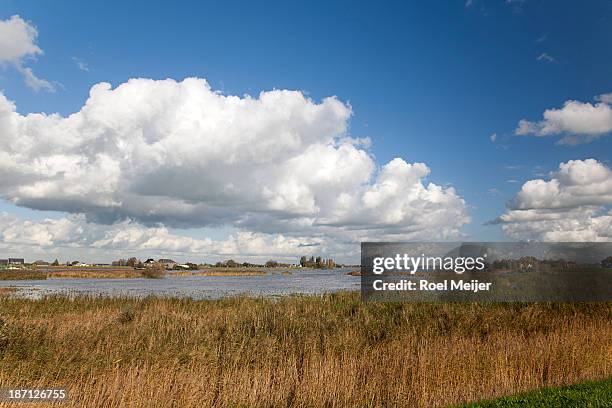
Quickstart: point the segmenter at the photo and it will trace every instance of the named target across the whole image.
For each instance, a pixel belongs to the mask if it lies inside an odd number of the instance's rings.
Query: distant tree
[[[58,259],[54,259],[56,260],[52,263],[52,266],[59,266],[59,262]]]
[[[540,264],[540,261],[536,258],[532,256],[522,256],[518,261],[518,266],[520,271],[536,270]]]
[[[318,268],[322,268],[323,266],[323,261],[321,256],[318,256],[316,259],[316,267]]]
[[[127,265],[127,261],[123,258],[112,262],[112,266],[125,266]]]
[[[610,256],[601,261],[601,266],[604,268],[612,268],[612,256]]]
[[[270,260],[265,263],[265,265],[266,267],[271,268],[277,267],[279,266],[278,262],[273,260]]]
[[[163,278],[166,272],[165,270],[165,266],[158,262],[156,262],[152,264],[147,266],[142,273],[143,277],[151,279],[156,279]]]
[[[134,267],[138,264],[139,260],[137,258],[133,257],[132,257],[128,259],[125,266]]]
[[[299,262],[302,267],[305,267],[307,263],[307,258],[306,256],[302,256],[300,259],[300,262]]]
[[[239,266],[238,263],[231,259],[225,262],[226,267],[235,267]]]

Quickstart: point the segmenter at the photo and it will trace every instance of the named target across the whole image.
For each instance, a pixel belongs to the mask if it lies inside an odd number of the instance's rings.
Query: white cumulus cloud
[[[36,91],[43,90],[54,92],[55,86],[50,82],[38,77],[33,73],[32,69],[24,65],[24,61],[28,58],[32,58],[43,53],[42,49],[36,44],[38,33],[35,27],[28,22],[23,20],[20,16],[15,15],[6,20],[0,20],[0,64],[8,64],[12,65],[23,75],[26,85]]]
[[[532,135],[539,136],[560,135],[564,136],[559,143],[566,144],[577,144],[591,141],[606,134],[612,132],[612,98],[611,93],[597,96],[595,104],[571,100],[565,102],[562,108],[546,110],[543,115],[543,120],[536,122],[529,121],[524,119],[520,121],[515,131],[516,135]]]
[[[350,106],[331,96],[317,103],[297,91],[277,90],[260,93],[257,97],[224,95],[211,89],[205,79],[189,78],[179,82],[172,80],[133,79],[114,88],[103,82],[92,87],[89,98],[80,110],[66,117],[55,114],[18,114],[13,103],[0,94],[0,195],[14,204],[39,210],[53,210],[84,215],[89,223],[114,224],[130,220],[151,227],[204,227],[231,226],[247,233],[281,234],[285,237],[312,238],[354,243],[364,239],[442,239],[460,235],[460,228],[469,221],[466,204],[452,187],[445,187],[426,181],[431,170],[423,163],[407,163],[399,157],[379,167],[367,149],[368,140],[350,138],[346,130],[352,113]]]
[[[549,180],[537,179],[526,182],[514,199],[509,202],[507,211],[499,219],[505,232],[515,239],[533,239],[547,241],[612,241],[612,189],[612,169],[594,159],[585,160],[573,160],[560,164],[558,171],[552,172]]]

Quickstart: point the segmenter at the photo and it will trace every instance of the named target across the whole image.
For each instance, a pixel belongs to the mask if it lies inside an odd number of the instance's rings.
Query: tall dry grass
[[[37,300],[0,298],[0,316],[3,320],[0,330],[0,387],[69,387],[71,400],[61,407],[83,407],[324,406],[334,407],[355,406],[440,406],[515,393],[539,387],[561,385],[612,376],[612,304],[432,304],[362,303],[356,293],[343,293],[318,297],[291,297],[274,300],[243,298],[209,301],[178,299],[75,298],[53,297]]]
[[[252,276],[264,276],[268,273],[264,270],[250,269],[243,269],[211,268],[209,269],[200,270],[192,271],[175,271],[171,272],[169,276],[174,277],[182,277],[205,276],[245,276],[243,277]]]
[[[143,277],[142,271],[131,268],[86,269],[84,268],[71,268],[73,269],[55,270],[51,270],[46,274],[49,279],[114,279],[139,278]]]
[[[47,279],[47,274],[44,272],[40,272],[35,270],[25,269],[18,269],[14,270],[0,269],[0,281],[19,280],[42,280]]]

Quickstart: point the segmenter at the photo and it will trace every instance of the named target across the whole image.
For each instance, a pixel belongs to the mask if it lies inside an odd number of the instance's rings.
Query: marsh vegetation
[[[340,293],[322,296],[294,296],[271,299],[242,297],[219,300],[198,300],[163,298],[47,297],[40,300],[1,298],[0,387],[30,387],[69,386],[71,400],[62,406],[130,407],[277,406],[445,406],[519,393],[543,387],[557,386],[612,377],[612,339],[612,305],[608,303],[473,304],[431,303],[363,303],[357,293]]]

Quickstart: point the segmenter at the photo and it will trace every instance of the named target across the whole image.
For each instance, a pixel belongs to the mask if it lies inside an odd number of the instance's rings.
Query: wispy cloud
[[[551,62],[556,62],[556,59],[552,56],[545,52],[541,54],[536,58],[538,61]]]
[[[518,170],[524,168],[524,165],[508,165],[503,167],[505,168],[503,169],[511,171]]]
[[[513,10],[515,13],[519,13],[522,12],[522,9],[525,2],[525,0],[506,0],[505,3],[510,6],[511,6]]]
[[[26,86],[37,92],[43,90],[49,92],[56,92],[56,85],[44,79],[37,77],[33,72],[31,68],[20,65],[15,66],[19,72],[23,75]]]
[[[76,57],[73,57],[72,59],[74,63],[75,63],[79,70],[86,72],[89,72],[89,67],[85,62],[80,59]]]

